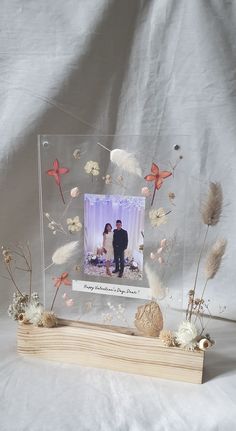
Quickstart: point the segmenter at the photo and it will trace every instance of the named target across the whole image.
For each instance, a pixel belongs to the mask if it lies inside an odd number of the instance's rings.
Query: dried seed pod
[[[138,307],[135,316],[135,325],[138,330],[142,335],[147,336],[152,336],[156,337],[159,336],[160,332],[163,328],[163,316],[159,306],[154,300],[143,305]]]

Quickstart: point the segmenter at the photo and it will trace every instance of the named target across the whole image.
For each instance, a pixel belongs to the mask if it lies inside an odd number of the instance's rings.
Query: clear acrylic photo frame
[[[157,301],[162,311],[165,327],[175,328],[180,319],[183,302],[184,231],[185,221],[185,172],[183,168],[185,161],[181,150],[185,142],[189,141],[189,136],[165,134],[159,137],[136,135],[38,135],[38,152],[41,240],[42,272],[44,299],[44,307],[49,310],[53,303],[53,309],[58,317],[71,320],[133,328],[137,307],[151,300],[154,288],[158,293]],[[130,241],[134,244],[132,249],[126,248],[124,275],[120,278],[115,274],[109,276],[105,273],[106,257],[103,249],[103,227],[106,222],[111,223],[113,232],[116,220],[122,218],[122,229],[127,230]],[[172,175],[163,179],[160,188],[154,192],[156,178],[149,182],[143,177],[152,174],[153,162],[159,167],[159,172],[169,171]],[[96,247],[91,250],[85,248],[87,235],[93,240],[92,230],[96,236]],[[94,204],[99,205],[90,218],[90,209]],[[127,153],[132,154],[130,162],[132,167],[127,162]],[[105,203],[112,208],[109,213],[104,209]],[[110,271],[114,270],[114,261],[110,259]],[[127,152],[120,154],[111,152],[118,149]],[[141,221],[137,222],[136,215],[141,211]],[[122,215],[116,210],[117,204],[122,211]],[[163,209],[160,216],[156,211]],[[99,218],[98,229],[96,227]]]

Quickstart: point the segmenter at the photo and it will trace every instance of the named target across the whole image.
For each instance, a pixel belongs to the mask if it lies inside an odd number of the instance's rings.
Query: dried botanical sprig
[[[207,280],[212,279],[214,278],[217,272],[220,267],[223,255],[224,255],[227,243],[228,242],[224,239],[218,239],[212,247],[207,257],[205,265],[205,273]]]
[[[207,199],[202,203],[201,213],[203,222],[208,226],[205,233],[203,242],[198,259],[196,272],[193,289],[193,300],[194,300],[198,277],[199,269],[202,256],[206,241],[210,225],[211,226],[215,226],[219,222],[222,210],[223,198],[223,194],[221,184],[219,183],[210,182]],[[190,321],[192,316],[194,301],[193,301],[190,307],[188,306],[186,313],[186,319]]]
[[[222,210],[223,198],[222,188],[220,183],[214,182],[210,182],[209,186],[208,195],[205,201],[203,202],[201,210],[202,219],[204,223],[205,224],[209,226],[214,226],[219,222]]]
[[[203,288],[202,294],[197,307],[195,321],[195,323],[197,319],[201,310],[202,305],[204,302],[203,298],[204,298],[205,291],[209,280],[214,278],[220,267],[223,255],[224,255],[227,243],[228,242],[224,239],[218,239],[212,247],[206,259],[205,266],[205,270],[206,280],[205,284]]]
[[[44,213],[45,216],[49,222],[48,224],[48,228],[49,228],[55,236],[57,232],[58,232],[62,233],[66,235],[67,234],[63,227],[61,223],[57,222],[53,219],[49,213]]]
[[[31,296],[32,280],[32,261],[30,249],[28,242],[24,248],[21,244],[17,244],[15,250],[2,247],[2,259],[9,277],[2,276],[11,281],[14,287],[19,294],[19,295],[24,296],[20,288],[19,288],[17,280],[15,274],[15,270],[25,271],[29,273],[29,296]]]

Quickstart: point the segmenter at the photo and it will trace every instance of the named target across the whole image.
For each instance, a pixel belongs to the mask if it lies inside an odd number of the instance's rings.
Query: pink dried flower
[[[146,197],[149,197],[151,194],[151,192],[149,188],[147,187],[143,187],[141,190],[141,194]]]

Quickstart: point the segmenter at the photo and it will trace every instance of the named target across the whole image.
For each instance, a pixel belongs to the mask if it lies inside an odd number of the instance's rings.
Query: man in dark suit
[[[113,245],[114,251],[115,269],[112,273],[119,273],[117,277],[121,277],[123,276],[124,268],[124,252],[128,245],[128,235],[126,230],[122,229],[122,224],[121,220],[117,220],[116,223],[116,228],[113,232]]]

